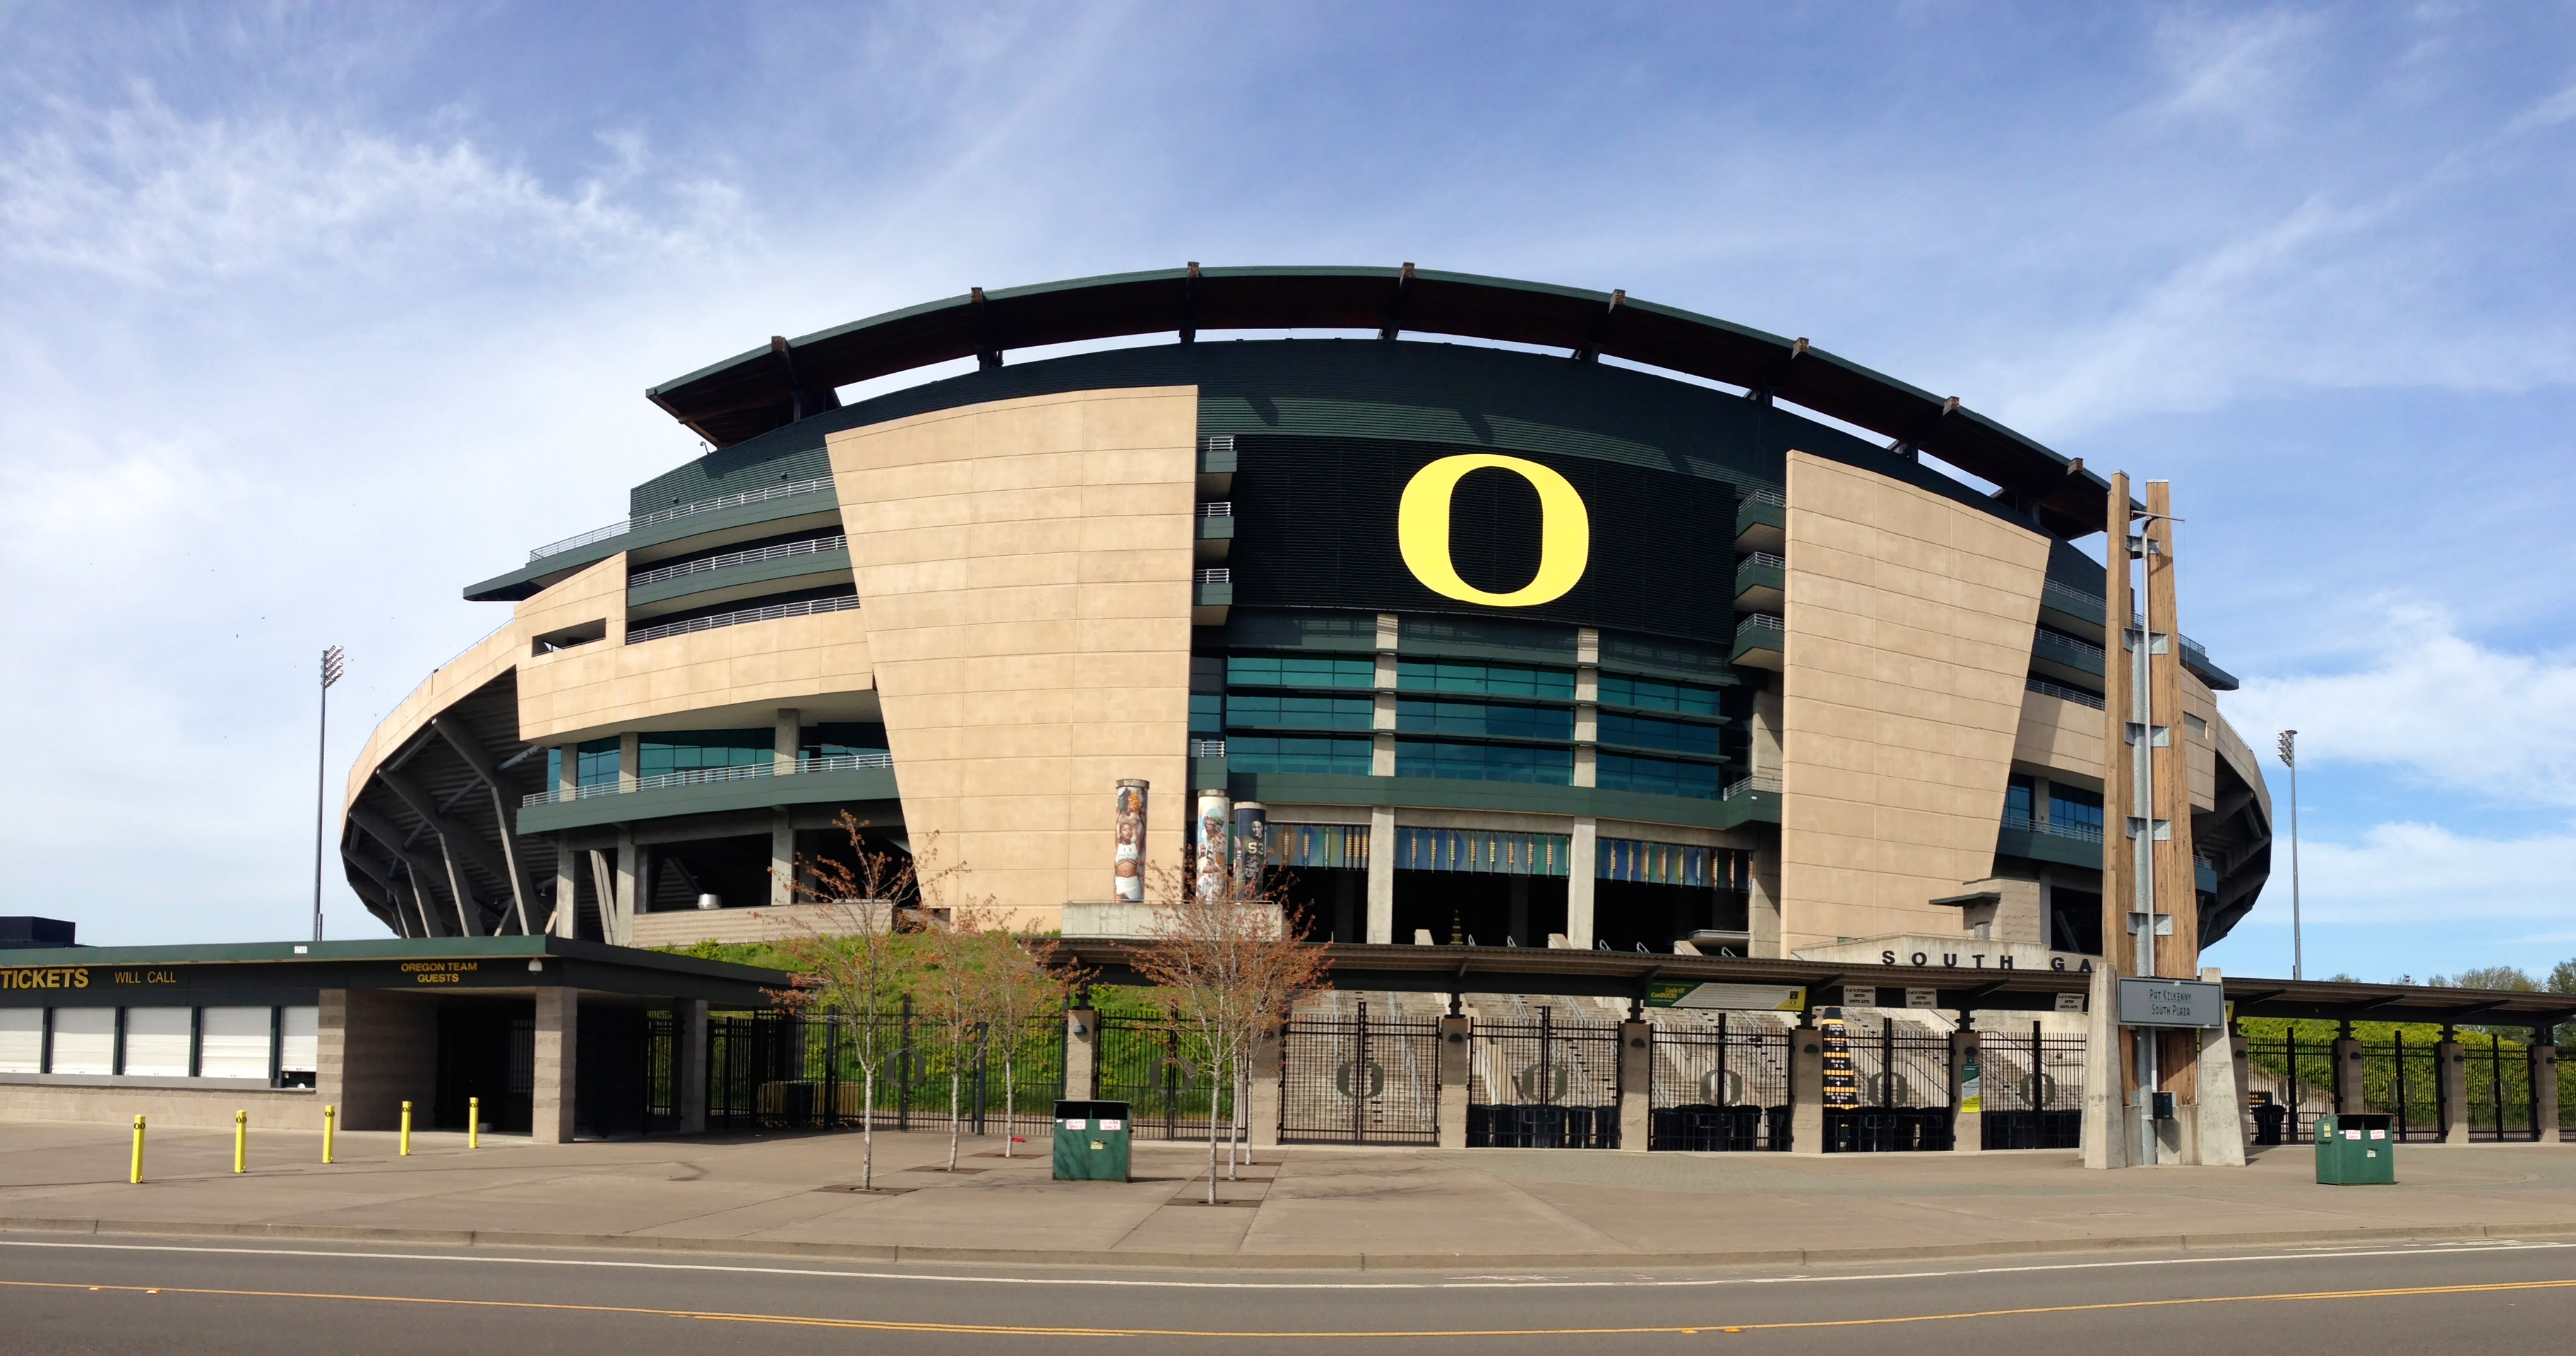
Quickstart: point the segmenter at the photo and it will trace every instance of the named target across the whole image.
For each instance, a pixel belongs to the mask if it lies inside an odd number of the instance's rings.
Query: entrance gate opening
[[[1374,1016],[1363,997],[1352,1016],[1318,1015],[1293,1018],[1281,1035],[1280,1140],[1284,1143],[1402,1144],[1435,1145],[1438,1139],[1439,1041],[1438,1021]]]
[[[1489,1024],[1479,1020],[1471,1032],[1467,1140],[1469,1147],[1619,1148],[1618,1028],[1615,1023],[1559,1020],[1551,1006],[1539,1006],[1534,1021]]]

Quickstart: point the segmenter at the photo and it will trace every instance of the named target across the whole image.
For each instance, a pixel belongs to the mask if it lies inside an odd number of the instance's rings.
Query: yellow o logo
[[[1575,488],[1555,470],[1528,460],[1492,454],[1462,454],[1436,459],[1417,472],[1404,489],[1399,506],[1399,544],[1405,564],[1419,581],[1441,596],[1486,606],[1529,608],[1564,596],[1579,582],[1587,568],[1590,536],[1587,510]],[[1536,575],[1523,587],[1507,594],[1474,589],[1456,573],[1450,550],[1452,502],[1457,485],[1469,472],[1489,468],[1509,471],[1527,480],[1539,495],[1541,511],[1541,554]]]

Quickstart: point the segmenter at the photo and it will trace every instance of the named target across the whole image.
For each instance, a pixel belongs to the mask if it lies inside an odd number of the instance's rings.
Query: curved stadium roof
[[[647,397],[719,448],[839,405],[837,387],[971,355],[990,368],[1009,350],[1170,331],[1189,343],[1203,330],[1374,329],[1389,340],[1407,331],[1564,349],[1577,361],[1607,356],[1743,388],[1755,399],[1787,402],[1887,437],[1997,485],[1996,498],[2032,512],[2056,536],[2075,539],[2102,529],[2106,482],[2073,461],[1960,405],[1794,340],[1624,295],[1512,280],[1399,267],[1201,267],[1086,278],[968,294],[901,309],[753,350],[649,389]]]

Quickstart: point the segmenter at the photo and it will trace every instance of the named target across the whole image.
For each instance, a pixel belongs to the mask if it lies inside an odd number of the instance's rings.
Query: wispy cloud
[[[2387,605],[2366,632],[2365,662],[2343,672],[2251,678],[2227,702],[2230,721],[2252,732],[2296,728],[2302,762],[2390,767],[2432,784],[2494,798],[2576,806],[2576,653],[2518,653],[2499,651],[2458,635],[2447,612],[2418,602]]]

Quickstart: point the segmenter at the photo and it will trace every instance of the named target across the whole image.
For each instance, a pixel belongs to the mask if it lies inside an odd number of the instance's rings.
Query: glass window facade
[[[1396,776],[1410,777],[1571,785],[1572,749],[1566,748],[1466,744],[1398,739],[1396,746]]]
[[[883,724],[854,723],[825,723],[803,727],[800,733],[800,758],[812,759],[887,752],[889,747]],[[762,756],[742,765],[756,765],[769,757],[767,746],[763,745]]]
[[[644,735],[640,741],[638,777],[649,777],[699,769],[754,766],[772,762],[775,757],[775,733],[769,729],[656,732]]]
[[[1715,689],[1615,674],[1602,674],[1599,679],[1599,701],[1604,705],[1668,711],[1697,715],[1716,716],[1720,710],[1720,697]]]
[[[580,786],[607,785],[617,781],[620,741],[619,737],[611,737],[583,742],[576,746],[576,784]],[[546,786],[550,789],[560,785],[562,772],[562,749],[550,747],[547,752]]]
[[[1572,702],[1574,695],[1574,675],[1570,670],[1423,660],[1399,660],[1397,689],[1407,691]]]
[[[1225,698],[1225,725],[1230,729],[1304,729],[1369,730],[1373,724],[1374,702],[1372,697],[1334,697],[1267,694],[1234,694]]]
[[[1571,709],[1481,703],[1405,699],[1397,702],[1397,727],[1398,732],[1462,737],[1570,741],[1573,736],[1573,713]]]
[[[1698,764],[1601,752],[1596,757],[1596,784],[1602,788],[1699,799],[1713,799],[1718,793],[1719,767],[1713,764]]]
[[[1598,740],[1602,745],[1656,750],[1714,758],[1719,752],[1719,729],[1715,726],[1636,716],[1605,710],[1598,715]]]
[[[1225,695],[1218,693],[1195,693],[1190,696],[1190,718],[1189,729],[1191,734],[1213,736],[1222,734],[1225,726]]]
[[[2032,818],[2034,788],[2031,778],[2014,776],[2008,779],[2005,814],[2008,819],[2027,823]]]
[[[1230,771],[1303,775],[1369,775],[1371,760],[1371,742],[1366,739],[1297,738],[1229,736],[1226,743],[1227,766]]]
[[[2052,783],[2049,808],[2049,821],[2053,829],[2091,830],[2091,836],[2099,837],[2104,825],[2102,798],[2099,794],[2072,787],[2062,787]]]
[[[1245,686],[1354,689],[1367,690],[1374,688],[1374,659],[1314,657],[1286,655],[1239,655],[1227,657],[1226,681],[1229,687]]]

